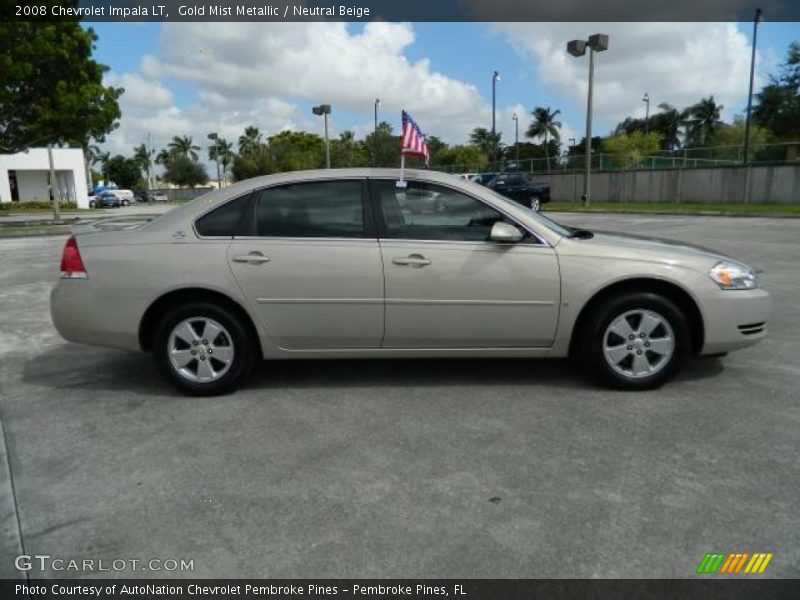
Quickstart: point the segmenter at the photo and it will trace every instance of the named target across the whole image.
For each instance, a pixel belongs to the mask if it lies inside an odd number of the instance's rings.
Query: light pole
[[[219,165],[219,147],[218,143],[219,137],[216,131],[208,134],[207,138],[214,141],[214,154],[215,158],[217,175],[218,189],[221,189],[221,181]]]
[[[499,72],[495,70],[492,77],[492,131],[491,129],[492,137],[491,141],[492,145],[492,168],[495,169],[496,155],[497,146],[496,133],[496,83],[500,80],[500,76]]]
[[[378,107],[380,103],[380,101],[377,97],[374,102],[374,133],[377,134],[378,118]]]
[[[745,127],[745,132],[743,156],[743,163],[747,165],[749,157],[749,137],[754,79],[754,70],[756,50],[758,24],[764,21],[762,11],[759,7],[755,12],[753,31],[753,39],[751,59],[749,88]]]
[[[515,113],[511,116],[515,123],[515,160],[517,164],[517,168],[519,171],[519,152],[518,129],[518,115]]]
[[[327,104],[322,104],[312,108],[313,114],[324,117],[324,127],[326,150],[326,168],[330,169],[330,147],[328,131],[328,116],[331,112],[331,106]]]
[[[646,107],[645,130],[646,136],[649,132],[649,111],[650,101],[649,94],[645,93],[642,99],[642,101],[646,103]]]
[[[587,41],[581,40],[573,40],[567,43],[567,50],[572,56],[579,57],[584,55],[588,45],[589,51],[589,71],[587,104],[586,127],[585,156],[585,170],[583,203],[587,208],[590,204],[591,146],[592,113],[593,93],[594,65],[594,53],[607,50],[609,37],[604,34],[593,34]]]

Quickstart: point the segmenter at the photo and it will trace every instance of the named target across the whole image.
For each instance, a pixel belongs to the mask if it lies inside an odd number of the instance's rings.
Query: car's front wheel
[[[126,199],[124,199],[121,201],[121,205],[124,207],[128,206],[130,205],[130,201]]]
[[[592,375],[613,386],[622,389],[652,389],[660,386],[674,376],[689,353],[690,345],[690,335],[688,322],[682,310],[671,300],[655,293],[629,293],[607,300],[594,308],[577,334],[580,354],[583,364]]]
[[[244,325],[239,317],[222,306],[206,302],[195,302],[174,309],[163,317],[156,332],[154,350],[155,359],[159,369],[167,380],[181,390],[189,394],[202,396],[223,394],[235,390],[250,372],[254,357],[252,342]]]
[[[89,208],[96,208],[96,202],[93,200],[89,202]]]

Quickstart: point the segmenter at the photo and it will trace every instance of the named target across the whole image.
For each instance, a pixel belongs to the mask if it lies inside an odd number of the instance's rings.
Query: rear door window
[[[195,225],[196,230],[199,235],[205,237],[233,237],[240,233],[240,229],[251,195],[247,194],[227,202],[221,206],[207,213],[196,220]]]
[[[307,182],[283,185],[264,189],[257,193],[256,204],[256,235],[260,237],[339,238],[361,238],[366,237],[363,184],[362,180],[339,180],[331,181]]]

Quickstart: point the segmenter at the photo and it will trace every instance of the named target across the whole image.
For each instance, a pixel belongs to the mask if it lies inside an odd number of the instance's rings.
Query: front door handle
[[[430,260],[419,254],[412,254],[407,257],[397,257],[392,259],[392,263],[396,265],[408,266],[417,267],[423,267],[431,264],[431,260]]]
[[[258,265],[271,261],[269,257],[263,255],[263,253],[256,251],[254,251],[247,254],[239,255],[235,255],[231,257],[232,261],[239,263],[244,263]]]

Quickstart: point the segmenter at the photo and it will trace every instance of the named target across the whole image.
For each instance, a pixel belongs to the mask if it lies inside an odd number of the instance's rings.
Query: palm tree
[[[687,108],[684,112],[684,116],[686,127],[687,140],[694,146],[706,146],[714,132],[721,124],[720,115],[723,106],[715,103],[713,95],[707,98],[703,98],[697,103]]]
[[[251,153],[262,145],[262,135],[257,127],[253,126],[248,126],[245,130],[243,135],[239,137],[238,143],[240,155],[246,155]]]
[[[653,116],[651,129],[662,135],[661,143],[663,150],[674,150],[680,146],[679,132],[680,128],[683,123],[683,118],[680,112],[674,107],[666,102],[659,104],[661,112]]]
[[[199,156],[197,152],[201,148],[193,144],[192,136],[174,136],[172,140],[168,145],[171,154],[185,156],[194,161],[198,160]]]
[[[104,152],[100,150],[97,146],[90,146],[90,150],[92,153],[92,164],[97,164],[98,162],[101,166],[101,173],[103,176],[105,182],[107,183],[107,178],[106,165],[110,158],[110,152]]]
[[[161,150],[156,156],[154,162],[157,164],[166,165],[169,161],[171,157],[171,152],[165,148]]]
[[[154,151],[150,149],[143,143],[134,148],[134,152],[133,159],[138,163],[140,168],[146,175],[148,186],[151,184],[151,167]]]
[[[214,161],[218,161],[222,168],[222,178],[225,182],[227,167],[233,162],[233,147],[231,142],[229,142],[223,138],[218,138],[214,145],[209,146],[208,152],[209,160]]]
[[[560,109],[553,111],[549,107],[535,107],[531,113],[533,119],[526,132],[526,136],[535,139],[544,137],[544,146],[548,172],[550,171],[548,146],[550,137],[557,141],[561,140],[559,130],[562,126],[561,122],[555,119],[561,113]]]
[[[494,137],[491,131],[482,127],[476,127],[470,134],[469,139],[470,143],[478,147],[482,153],[488,157],[492,156],[494,150],[498,145],[502,134],[495,132]]]

